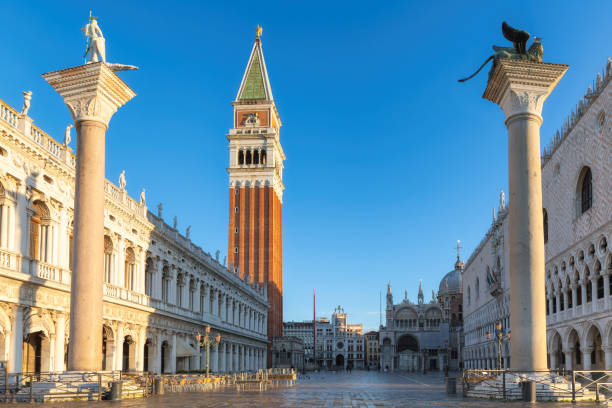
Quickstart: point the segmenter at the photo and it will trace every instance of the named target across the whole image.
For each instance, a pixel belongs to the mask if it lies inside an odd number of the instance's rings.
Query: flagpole
[[[313,290],[313,352],[314,360],[315,368],[317,364],[316,357],[316,293],[314,287]]]

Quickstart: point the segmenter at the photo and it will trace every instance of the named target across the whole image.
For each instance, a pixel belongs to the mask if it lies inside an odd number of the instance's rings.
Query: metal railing
[[[594,394],[598,400],[600,394],[607,396],[612,395],[612,371],[600,370],[575,370],[571,371],[557,370],[522,371],[507,369],[500,370],[467,369],[462,372],[463,397],[470,396],[501,399],[505,400],[521,398],[521,391],[517,384],[526,381],[532,381],[538,384],[546,384],[546,391],[538,392],[538,395],[547,394],[556,398],[571,399],[572,402],[577,402],[577,397],[586,397]]]
[[[70,399],[101,400],[110,388],[110,384],[121,379],[121,373],[117,371],[101,372],[77,372],[55,373],[51,372],[29,373],[8,373],[6,369],[2,369],[0,377],[0,402],[47,402],[54,399]]]

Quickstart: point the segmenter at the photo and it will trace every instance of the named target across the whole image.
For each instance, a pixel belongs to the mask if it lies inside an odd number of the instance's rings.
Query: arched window
[[[145,294],[148,296],[152,296],[153,271],[153,267],[151,258],[148,258],[146,262],[145,269]]]
[[[192,278],[190,281],[189,292],[189,308],[192,312],[194,310],[195,300],[196,284],[195,279]]]
[[[238,163],[239,165],[243,165],[244,163],[244,152],[243,150],[239,150],[238,153]]]
[[[584,213],[591,208],[593,196],[592,195],[592,175],[591,171],[589,167],[584,167],[581,171],[579,178],[577,189],[577,194],[578,210],[577,212],[578,216]]]
[[[471,303],[471,288],[472,287],[468,286],[467,295],[467,302],[469,306]]]
[[[586,293],[587,297],[586,301],[587,303],[592,301],[592,277],[589,269],[587,265],[585,268],[585,279],[587,280],[586,289]]]
[[[604,279],[602,275],[601,274],[601,265],[599,261],[600,260],[597,260],[595,266],[595,274],[597,277],[597,298],[601,300],[604,296]]]
[[[136,263],[134,249],[130,247],[126,249],[125,257],[124,274],[124,287],[129,290],[134,290],[135,284],[136,272],[135,274]]]
[[[13,208],[12,202],[6,197],[4,186],[0,183],[0,245],[4,248],[8,249],[11,245],[13,230],[12,226],[13,222],[12,218]],[[4,149],[0,148],[0,156],[3,150]]]
[[[477,300],[479,297],[479,279],[477,276],[475,286],[475,294]]]
[[[575,273],[574,282],[577,288],[576,291],[576,305],[578,306],[582,305],[582,289],[580,283],[579,275],[577,271]]]
[[[205,285],[201,284],[203,285],[200,285],[200,314],[204,315],[205,297]]]
[[[261,164],[266,164],[266,151],[267,150],[263,149],[261,151]]]
[[[184,279],[182,274],[177,275],[176,297],[176,305],[180,307],[182,307],[183,301],[182,303],[183,298],[182,296],[184,285]]]
[[[543,229],[544,239],[544,243],[547,243],[548,239],[548,218],[546,209],[543,209]]]
[[[248,165],[252,164],[252,155],[250,150],[247,150],[246,153],[246,164]]]
[[[113,243],[110,237],[105,235],[104,238],[104,282],[108,283],[112,283],[112,275],[113,255]]]
[[[42,201],[35,201],[33,207],[33,213],[30,219],[30,257],[40,261],[50,263],[51,261],[53,235],[52,228],[50,224],[50,214],[47,206]]]
[[[255,164],[259,164],[260,162],[260,155],[258,150],[254,150],[253,155],[253,163]]]
[[[169,293],[170,289],[171,273],[170,275],[169,267],[167,265],[163,267],[162,274],[162,300],[167,303],[169,302]]]

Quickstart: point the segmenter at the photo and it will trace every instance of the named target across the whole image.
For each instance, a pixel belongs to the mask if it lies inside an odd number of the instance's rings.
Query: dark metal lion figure
[[[483,64],[479,67],[477,71],[468,77],[459,80],[459,82],[464,82],[472,78],[479,73],[486,64],[493,59],[493,65],[491,73],[494,69],[499,58],[518,59],[522,59],[531,61],[542,62],[543,52],[543,48],[541,42],[541,38],[535,37],[534,41],[528,49],[526,49],[527,42],[530,38],[530,34],[523,30],[514,29],[504,21],[502,24],[502,32],[505,38],[513,43],[513,47],[507,47],[493,46],[495,53],[486,59]]]

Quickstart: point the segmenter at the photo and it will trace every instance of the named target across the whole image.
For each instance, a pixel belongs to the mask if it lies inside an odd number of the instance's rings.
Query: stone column
[[[113,370],[121,370],[128,369],[123,367],[123,354],[124,332],[124,328],[120,323],[115,330],[114,351],[114,358],[115,362]]]
[[[229,346],[229,363],[228,372],[232,372],[234,371],[233,354],[233,344],[230,343]]]
[[[612,370],[612,346],[607,346],[603,348],[605,355],[605,370]]]
[[[572,370],[573,368],[573,354],[571,350],[563,350],[563,352],[565,356],[565,369],[568,370]]]
[[[55,320],[55,333],[56,337],[55,341],[54,362],[54,371],[61,372],[65,370],[64,366],[65,334],[65,315],[61,313],[57,313]]]
[[[604,297],[605,301],[604,302],[606,311],[609,307],[609,303],[610,289],[609,284],[610,286],[610,274],[608,273],[603,274],[604,280]]]
[[[136,95],[103,61],[43,74],[44,78],[63,98],[70,111],[77,134],[76,178],[75,189],[73,267],[71,285],[70,341],[68,370],[81,371],[95,371],[101,369],[100,351],[102,347],[102,319],[104,210],[105,158],[105,133],[112,115],[123,105]]]
[[[159,334],[156,334],[154,342],[154,368],[150,371],[157,374],[161,374],[161,354],[162,342]]]
[[[580,300],[582,301],[581,304],[584,312],[584,308],[587,302],[587,279],[582,279],[581,282],[581,295],[582,299]],[[582,313],[585,314],[585,312]]]
[[[591,370],[592,363],[591,358],[591,352],[593,351],[593,347],[581,347],[579,351],[582,352],[582,356],[583,370]]]
[[[214,346],[211,346],[211,349],[212,353],[210,361],[211,365],[211,371],[216,373],[217,371],[218,373],[218,345]]]
[[[566,287],[566,290],[563,291],[562,294],[564,301],[564,310],[567,310],[569,305],[568,301],[569,297],[568,291]]]
[[[555,292],[555,296],[556,306],[555,304],[556,309],[556,313],[561,313],[560,302],[562,294],[563,293],[559,290],[556,290]]]
[[[549,354],[550,356],[550,368],[553,369],[559,368],[557,362],[557,353],[558,352],[554,351]]]
[[[176,338],[176,334],[173,334],[171,339],[170,352],[170,373],[176,373],[176,343],[177,345]]]
[[[10,350],[9,359],[7,363],[8,373],[18,373],[22,371],[23,324],[23,306],[16,306],[14,310],[14,321],[13,319],[10,335]]]
[[[483,97],[499,105],[505,113],[508,132],[509,214],[509,262],[511,291],[521,295],[511,297],[511,323],[512,331],[511,354],[513,369],[530,371],[547,369],[546,348],[545,277],[544,263],[545,259],[543,232],[540,142],[541,111],[545,100],[567,70],[568,65],[535,62],[525,60],[501,59],[496,62]]]

